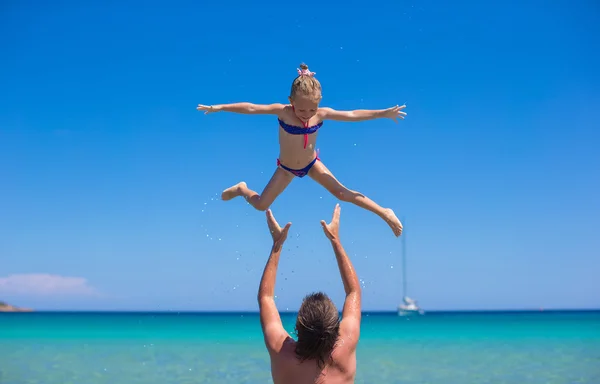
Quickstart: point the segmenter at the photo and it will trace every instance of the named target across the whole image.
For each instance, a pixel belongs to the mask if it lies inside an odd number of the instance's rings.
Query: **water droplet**
[[[221,238],[218,238],[219,241],[221,241]]]
[[[393,269],[394,267],[395,266],[391,265],[390,268]]]

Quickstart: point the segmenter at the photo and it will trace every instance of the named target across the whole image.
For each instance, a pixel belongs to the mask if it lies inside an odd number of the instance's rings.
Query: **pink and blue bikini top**
[[[290,125],[286,123],[280,119],[278,119],[280,125],[287,133],[295,135],[299,135],[304,134],[304,148],[305,150],[307,145],[308,139],[308,135],[316,132],[323,124],[323,121],[313,126],[309,127],[308,124],[303,122],[304,127],[294,126],[295,125]]]

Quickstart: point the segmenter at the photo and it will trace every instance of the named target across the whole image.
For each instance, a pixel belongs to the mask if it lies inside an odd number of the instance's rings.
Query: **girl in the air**
[[[305,64],[301,64],[298,74],[292,84],[288,105],[280,104],[260,105],[243,102],[239,103],[216,105],[198,105],[197,110],[209,113],[222,111],[246,114],[270,114],[278,116],[279,128],[280,156],[277,160],[277,167],[274,174],[260,195],[247,187],[244,181],[222,191],[222,199],[226,201],[242,195],[256,210],[265,211],[284,190],[295,177],[309,176],[342,201],[349,202],[375,213],[386,221],[397,237],[402,233],[402,225],[391,208],[383,208],[359,192],[351,190],[340,183],[319,159],[315,147],[318,130],[325,120],[348,121],[361,121],[379,118],[403,119],[406,113],[402,111],[406,106],[397,106],[381,110],[369,110],[337,111],[328,107],[318,107],[322,98],[320,84]]]

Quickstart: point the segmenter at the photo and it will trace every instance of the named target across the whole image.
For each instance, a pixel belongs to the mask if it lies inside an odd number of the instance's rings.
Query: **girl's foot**
[[[388,208],[389,209],[386,209],[383,217],[384,219],[393,231],[396,237],[400,236],[402,232],[403,227],[401,223],[397,217],[396,216],[393,210]]]
[[[241,195],[242,188],[246,188],[247,187],[245,182],[241,182],[239,183],[226,189],[222,192],[221,198],[225,201],[230,200]]]

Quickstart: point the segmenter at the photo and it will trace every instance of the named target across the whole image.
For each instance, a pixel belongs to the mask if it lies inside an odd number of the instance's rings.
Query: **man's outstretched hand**
[[[268,226],[273,239],[273,247],[281,247],[285,241],[290,227],[292,223],[288,222],[283,229],[280,226],[274,217],[270,209],[266,213]]]
[[[328,224],[323,220],[320,221],[324,231],[325,235],[331,240],[338,240],[339,236],[339,225],[340,211],[341,209],[339,204],[336,204],[331,222]]]

